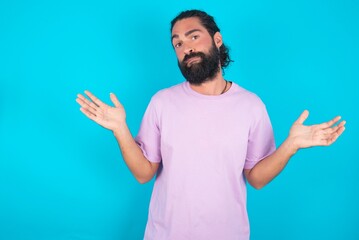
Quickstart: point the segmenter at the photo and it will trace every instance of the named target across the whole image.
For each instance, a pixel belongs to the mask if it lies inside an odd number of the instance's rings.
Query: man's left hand
[[[319,124],[308,126],[303,125],[304,121],[308,118],[309,114],[309,110],[305,110],[300,116],[294,123],[290,129],[289,138],[292,139],[297,149],[306,148],[316,146],[328,146],[335,142],[340,135],[342,134],[345,129],[344,124],[345,126],[346,121],[341,121],[338,125],[334,126],[334,124],[338,123],[341,118],[342,117],[338,116],[327,122]]]

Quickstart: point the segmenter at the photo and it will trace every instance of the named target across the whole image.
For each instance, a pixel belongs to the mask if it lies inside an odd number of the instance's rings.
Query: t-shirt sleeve
[[[142,120],[140,128],[138,134],[135,138],[136,143],[141,149],[144,155],[149,161],[157,163],[161,162],[160,141],[160,132],[157,112],[155,102],[152,98],[146,110]]]
[[[247,153],[245,162],[244,169],[251,169],[260,161],[264,158],[272,154],[276,149],[273,131],[271,123],[265,106],[261,101],[260,108],[256,111],[253,123],[250,128],[247,149]]]

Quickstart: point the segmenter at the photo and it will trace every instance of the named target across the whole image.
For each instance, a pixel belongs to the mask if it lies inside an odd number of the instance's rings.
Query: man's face
[[[213,79],[220,70],[219,50],[218,49],[222,44],[222,39],[219,32],[216,33],[212,39],[205,27],[203,27],[198,18],[194,17],[193,18],[189,18],[178,21],[173,27],[172,34],[172,44],[175,50],[177,56],[179,68],[184,76],[190,83],[198,85],[206,81]]]

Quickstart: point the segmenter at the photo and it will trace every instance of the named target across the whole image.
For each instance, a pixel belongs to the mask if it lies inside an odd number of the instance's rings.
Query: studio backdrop
[[[184,81],[177,65],[177,60],[170,41],[170,22],[180,11],[188,9],[201,9],[214,16],[234,62],[225,70],[225,78],[257,94],[265,103],[273,126],[277,147],[287,137],[290,127],[304,109],[311,112],[305,124],[322,123],[340,114],[347,122],[346,131],[332,146],[300,150],[290,161],[282,173],[263,189],[257,191],[248,185],[248,208],[252,240],[316,240],[359,239],[359,174],[358,140],[359,132],[358,98],[359,92],[359,2],[350,0],[272,1],[167,1],[163,0],[145,1],[86,1],[0,0],[0,240],[52,240],[65,239],[88,240],[143,239],[153,181],[143,185],[136,181],[124,162],[113,134],[85,117],[79,110],[75,95],[88,89],[110,105],[109,92],[115,93],[126,109],[128,124],[133,135],[137,135],[143,114],[152,95],[159,90]]]

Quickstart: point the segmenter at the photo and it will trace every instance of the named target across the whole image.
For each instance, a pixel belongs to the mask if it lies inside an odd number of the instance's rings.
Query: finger
[[[122,106],[122,105],[117,98],[115,94],[111,93],[110,94],[110,98],[113,103],[115,106],[115,107],[119,107]]]
[[[329,128],[322,130],[321,131],[322,134],[326,136],[330,135],[337,131],[339,127],[338,126],[334,126],[336,127]]]
[[[331,135],[324,139],[322,139],[322,145],[327,146],[328,146],[335,142],[342,133],[344,132],[345,128],[346,127],[339,127],[338,130]]]
[[[83,109],[95,116],[97,116],[98,115],[98,111],[97,111],[91,107],[89,106],[85,103],[80,99],[77,99],[77,102],[80,103],[82,109]],[[80,102],[82,101],[82,103]]]
[[[89,118],[94,121],[95,121],[96,117],[97,116],[86,109],[84,108],[80,108],[80,111],[83,113]]]
[[[309,111],[308,110],[304,110],[299,117],[295,122],[295,123],[299,124],[303,124],[306,119],[307,119],[309,115]]]
[[[88,110],[94,114],[96,114],[97,110],[96,108],[98,108],[95,104],[90,102],[89,100],[85,99],[78,98],[77,97],[76,102],[80,104],[83,108]]]
[[[77,94],[77,96],[79,99],[86,100],[87,98],[81,94]]]
[[[96,105],[101,107],[105,105],[103,102],[96,97],[90,92],[87,90],[86,89],[85,93]]]
[[[338,124],[339,127],[343,127],[346,123],[346,121],[343,121]]]
[[[335,126],[335,127],[328,128],[323,130],[321,130],[321,134],[322,138],[326,139],[330,139],[331,138],[339,132],[340,128],[343,128],[339,126]]]
[[[329,121],[318,125],[320,128],[324,129],[330,127],[340,120],[341,118],[341,116],[338,116]]]
[[[332,127],[331,127],[324,129],[320,130],[320,134],[324,135],[325,136],[331,135],[332,134],[336,132],[337,131],[339,130],[337,129],[344,127],[344,126],[346,122],[347,121],[343,121],[341,122],[336,126]]]
[[[327,140],[327,145],[330,145],[336,141],[341,134],[342,132],[341,133],[337,132],[335,133],[328,139]]]
[[[341,136],[342,134],[345,130],[347,128],[343,127],[340,127],[342,128],[339,128],[337,132],[339,138],[340,134]]]
[[[97,111],[98,106],[94,103],[90,101],[86,98],[83,96],[79,94],[78,95],[78,99],[76,100],[79,104],[80,102],[80,105],[87,108],[91,108],[95,111]]]

